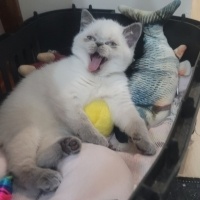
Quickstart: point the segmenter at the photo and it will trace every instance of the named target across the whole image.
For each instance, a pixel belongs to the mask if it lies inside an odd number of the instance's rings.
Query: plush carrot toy
[[[23,65],[20,65],[18,69],[19,74],[23,76],[24,77],[26,76],[37,69],[39,69],[49,63],[57,61],[63,59],[61,58],[65,58],[66,56],[61,54],[58,52],[53,50],[49,50],[48,52],[39,53],[37,56],[37,60],[39,61],[28,65],[27,64]]]

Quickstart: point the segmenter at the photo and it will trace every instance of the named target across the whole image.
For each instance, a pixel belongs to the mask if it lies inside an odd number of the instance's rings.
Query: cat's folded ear
[[[131,48],[136,46],[137,42],[139,39],[141,35],[142,31],[142,24],[140,23],[134,23],[124,28],[123,34],[126,39],[128,46]]]
[[[95,21],[95,20],[91,14],[90,13],[90,12],[85,9],[83,11],[82,9],[81,15],[80,30],[81,31],[85,29],[89,24]]]

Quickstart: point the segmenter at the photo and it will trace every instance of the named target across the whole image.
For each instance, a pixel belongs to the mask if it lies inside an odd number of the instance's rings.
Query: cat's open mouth
[[[95,53],[91,55],[90,54],[91,61],[88,68],[90,72],[95,72],[99,70],[101,65],[104,64],[107,59],[106,58],[101,56],[96,52],[97,53]]]

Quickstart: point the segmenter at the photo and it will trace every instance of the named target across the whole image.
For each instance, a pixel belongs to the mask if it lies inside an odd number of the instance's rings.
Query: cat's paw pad
[[[43,192],[47,192],[54,191],[57,189],[61,182],[62,178],[61,174],[58,172],[53,170],[47,169],[45,169],[40,175],[36,183],[37,184],[37,188],[43,191]]]
[[[60,144],[63,151],[64,152],[69,155],[70,154],[75,154],[80,152],[81,148],[81,143],[80,139],[77,138],[72,136],[68,136],[70,137],[67,137],[62,140],[61,140]]]

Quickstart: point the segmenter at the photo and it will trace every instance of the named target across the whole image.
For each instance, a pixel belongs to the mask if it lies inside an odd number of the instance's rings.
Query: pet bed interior
[[[155,156],[147,157],[136,153],[132,155],[124,153],[120,153],[134,175],[136,188],[132,194],[131,199],[163,199],[167,192],[170,184],[178,172],[179,168],[190,138],[195,126],[195,120],[199,105],[200,85],[200,78],[198,77],[199,67],[200,35],[199,22],[188,19],[184,17],[173,17],[164,24],[164,31],[170,45],[174,49],[182,44],[186,44],[188,48],[182,59],[190,62],[192,67],[192,71],[189,77],[181,78],[179,82],[179,94],[174,100],[171,113],[164,122],[157,127],[150,128],[150,132],[158,148],[158,152]],[[14,86],[21,78],[16,69],[22,64],[27,64],[35,62],[37,54],[41,52],[45,52],[49,50],[56,50],[65,55],[69,55],[73,37],[79,31],[80,19],[80,10],[73,7],[72,9],[68,9],[48,12],[43,14],[34,13],[34,16],[25,22],[21,29],[12,35],[5,35],[0,38],[0,73],[2,81],[0,95],[2,101]],[[95,18],[104,17],[114,19],[124,25],[130,24],[131,20],[111,10],[95,10],[90,7],[91,12]],[[140,55],[140,41],[138,44],[137,55]],[[137,170],[142,169],[136,178]],[[16,200],[23,197],[15,197]],[[1,163],[6,161],[0,160]]]

